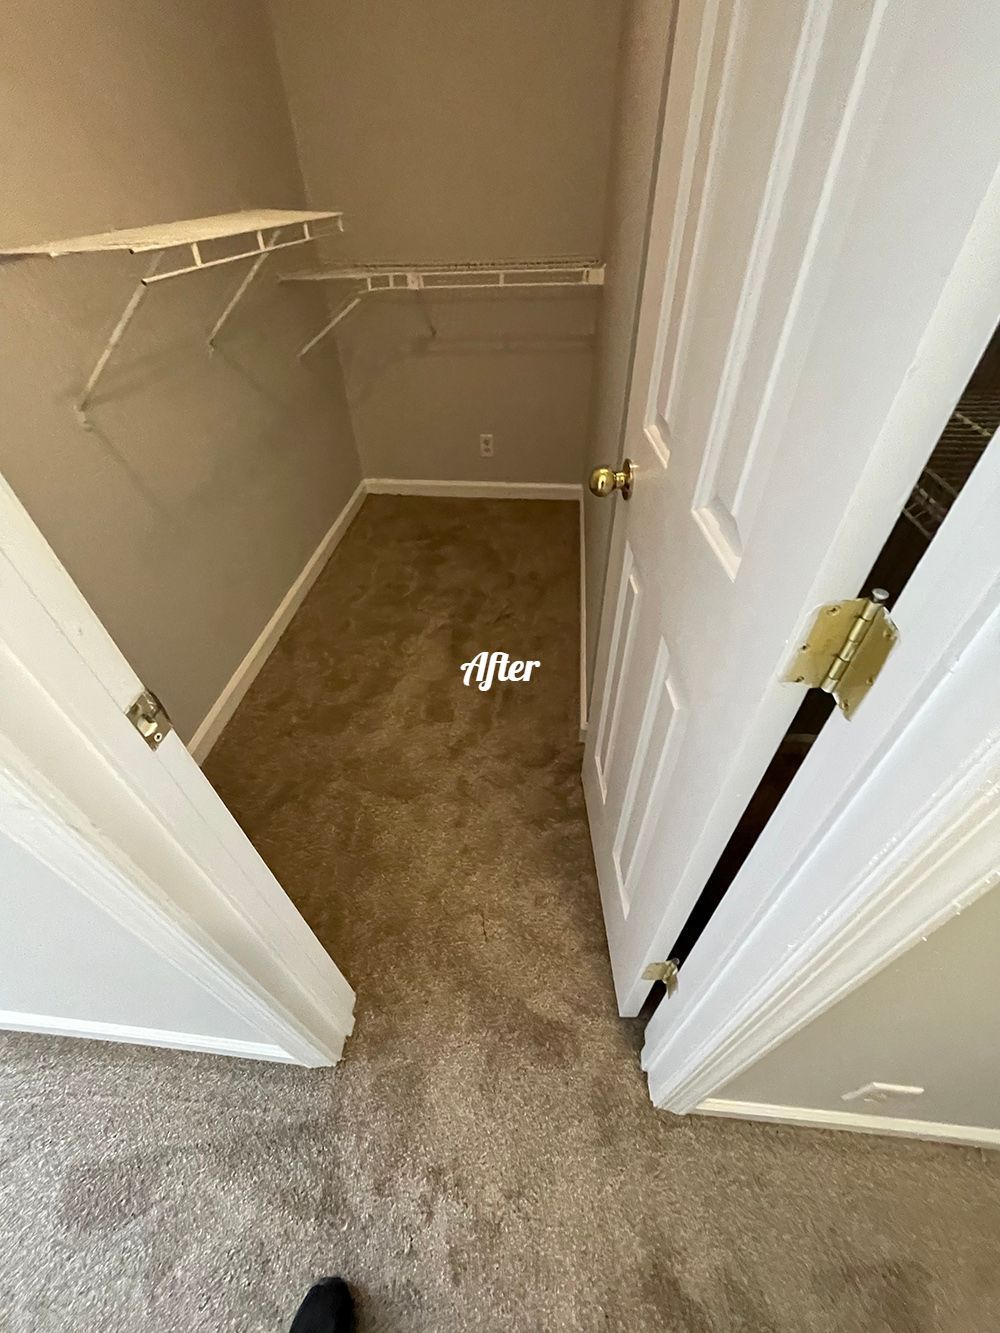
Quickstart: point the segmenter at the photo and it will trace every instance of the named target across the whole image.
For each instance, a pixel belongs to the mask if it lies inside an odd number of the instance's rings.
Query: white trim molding
[[[561,483],[443,480],[391,478],[367,478],[365,484],[368,493],[475,499],[522,499],[576,501],[582,497],[582,486],[578,484]]]
[[[1000,1130],[992,1128],[821,1109],[736,1101],[723,1098],[709,1098],[694,1108],[695,1114],[753,1120],[811,1128],[830,1129],[921,1139],[996,1149],[1000,1148]]]
[[[585,496],[581,485],[579,505],[579,667],[580,712],[579,737],[581,742],[585,742],[588,726],[588,679],[587,662],[586,551]]]
[[[72,1037],[183,1050],[277,1063],[296,1063],[292,1056],[277,1045],[152,1028],[0,1010],[0,1029],[38,1034]]]
[[[198,763],[203,763],[292,619],[345,534],[365,499],[366,484],[362,479],[277,607],[269,620],[196,730],[187,747]]]

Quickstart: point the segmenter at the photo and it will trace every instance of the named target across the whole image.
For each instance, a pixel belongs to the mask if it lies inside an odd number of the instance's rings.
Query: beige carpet
[[[0,1327],[15,1330],[277,1333],[314,1276],[339,1270],[356,1283],[370,1333],[603,1330],[625,1333],[962,1333],[1000,1328],[1000,1156],[948,1147],[694,1118],[677,1119],[651,1109],[637,1064],[638,1026],[616,1018],[577,772],[577,508],[567,504],[381,498],[370,499],[212,755],[206,771],[359,992],[358,1029],[338,1070],[310,1071],[92,1043],[8,1037],[1,1058],[3,1203],[0,1219]],[[484,647],[542,661],[531,683],[465,690],[457,667]]]

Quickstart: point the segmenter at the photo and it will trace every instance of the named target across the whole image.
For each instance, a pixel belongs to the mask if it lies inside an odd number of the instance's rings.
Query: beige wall
[[[593,296],[562,293],[540,298],[511,293],[500,299],[453,297],[431,302],[377,297],[361,311],[341,340],[340,357],[367,476],[462,480],[579,483],[587,431],[592,358],[591,348],[597,305]],[[478,444],[481,431],[494,434],[494,457],[480,458]]]
[[[600,256],[621,0],[365,0],[269,0],[310,201],[346,210],[348,232],[329,257],[417,262],[565,254]],[[433,349],[425,348],[415,299],[387,299],[382,309],[359,310],[337,331],[355,413],[357,440],[367,475],[440,479],[548,480],[580,482],[589,404],[590,351],[586,339],[596,317],[598,294],[585,292],[544,302],[451,297],[432,312],[440,334]],[[496,456],[490,465],[478,457],[478,436],[484,430],[496,434]]]
[[[638,298],[643,266],[653,172],[658,143],[673,7],[667,0],[626,0],[618,77],[618,96],[608,191],[605,252],[608,268],[598,335],[590,431],[585,468],[617,463],[624,453],[622,439]],[[585,499],[588,681],[592,684],[612,522],[618,500],[598,500],[588,494]]]
[[[720,1098],[800,1108],[811,1108],[1000,1129],[1000,967],[997,960],[997,942],[1000,938],[1000,890],[993,890],[794,1035],[715,1095]],[[876,1105],[842,1101],[842,1094],[873,1081],[926,1088],[923,1096]]]
[[[322,318],[321,297],[311,291],[278,287],[263,275],[210,360],[204,337],[242,272],[238,265],[173,280],[153,288],[100,388],[91,434],[79,428],[71,406],[145,264],[138,258],[107,255],[7,262],[0,271],[3,368],[0,384],[0,467],[142,678],[163,697],[183,737],[190,737],[317,544],[360,477],[343,391],[335,370],[319,378],[299,366],[294,352]],[[256,206],[293,208],[303,203],[303,189],[267,17],[259,0],[7,0],[0,63],[0,160],[4,165],[0,237],[11,244]]]

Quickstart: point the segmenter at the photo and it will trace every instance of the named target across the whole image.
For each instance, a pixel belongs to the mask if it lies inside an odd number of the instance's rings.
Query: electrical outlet
[[[920,1096],[925,1092],[923,1087],[912,1085],[899,1085],[876,1081],[872,1081],[845,1093],[840,1097],[844,1101],[860,1101],[867,1104],[882,1104],[891,1100],[902,1099],[912,1099]]]
[[[479,438],[480,450],[480,456],[484,458],[492,458],[494,455],[494,437],[492,433],[482,433]]]

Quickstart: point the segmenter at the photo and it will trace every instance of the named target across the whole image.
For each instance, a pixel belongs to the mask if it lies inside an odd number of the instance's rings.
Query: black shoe
[[[310,1289],[295,1316],[289,1333],[354,1333],[355,1325],[354,1301],[347,1283],[337,1275],[321,1279]]]

